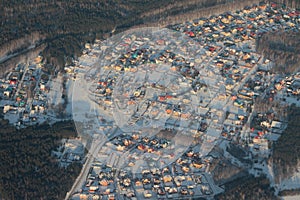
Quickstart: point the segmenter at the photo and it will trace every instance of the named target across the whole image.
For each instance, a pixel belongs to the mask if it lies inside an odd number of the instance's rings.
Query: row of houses
[[[241,134],[247,132],[253,119],[258,119],[253,113],[255,99],[260,96],[272,101],[276,94],[274,91],[287,85],[293,92],[297,91],[297,75],[290,80],[274,82],[274,75],[269,72],[270,61],[256,53],[255,40],[264,33],[272,31],[297,29],[299,22],[299,12],[288,8],[282,8],[276,4],[266,4],[262,2],[258,5],[254,5],[235,12],[229,12],[216,16],[198,19],[182,24],[170,26],[174,30],[184,33],[186,37],[182,40],[175,38],[168,31],[156,32],[157,37],[149,35],[140,35],[133,32],[124,36],[111,48],[105,47],[105,42],[96,48],[107,50],[99,68],[94,70],[94,74],[88,76],[96,78],[89,91],[94,94],[98,106],[105,107],[107,111],[120,112],[117,118],[117,124],[132,129],[131,133],[122,134],[109,140],[99,151],[97,159],[99,172],[91,172],[80,194],[86,197],[95,195],[99,198],[135,198],[139,199],[148,198],[178,198],[213,195],[214,184],[202,178],[203,173],[213,158],[207,155],[211,149],[207,147],[212,145],[220,136],[229,140],[240,138]],[[257,121],[257,127],[249,131],[249,146],[260,149],[268,149],[268,142],[277,138],[268,133],[284,129],[284,124],[274,117],[270,119]],[[183,130],[186,134],[176,141],[157,137],[155,132],[147,132],[146,127],[142,123],[146,116],[150,116],[154,119],[167,119],[159,124],[165,131],[176,132]],[[178,141],[190,141],[189,144],[178,143]],[[198,50],[191,49],[187,46],[195,46]],[[181,76],[175,79],[174,73]],[[156,126],[155,122],[151,124]]]
[[[3,109],[6,118],[10,120],[10,122],[18,126],[18,127],[30,125],[38,121],[39,115],[43,115],[47,107],[46,91],[50,90],[46,86],[48,80],[48,76],[42,72],[41,67],[42,57],[38,56],[28,64],[22,63],[18,64],[14,70],[14,71],[8,73],[5,79],[1,81],[0,85],[1,87],[0,89],[3,93],[2,97]]]
[[[189,36],[194,38],[203,43],[215,43],[221,40],[226,45],[230,45],[244,41],[254,39],[260,36],[264,33],[280,29],[289,29],[296,28],[300,21],[299,16],[300,12],[289,8],[284,8],[279,4],[274,3],[268,4],[262,2],[258,5],[254,5],[246,7],[244,9],[233,12],[227,12],[217,16],[213,15],[207,18],[201,18],[182,24],[172,26],[172,28],[178,31],[183,32]]]

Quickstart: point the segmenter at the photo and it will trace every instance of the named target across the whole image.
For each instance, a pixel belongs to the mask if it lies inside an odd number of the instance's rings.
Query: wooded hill
[[[170,24],[182,20],[192,19],[200,16],[214,14],[237,9],[242,9],[245,5],[249,5],[258,2],[258,0],[191,0],[184,1],[180,0],[109,0],[70,0],[66,1],[60,0],[17,0],[13,1],[5,0],[0,2],[0,21],[1,25],[0,38],[0,58],[12,53],[25,49],[30,45],[35,44],[46,43],[46,47],[43,53],[48,62],[56,66],[62,66],[70,58],[80,55],[83,44],[87,42],[91,42],[96,38],[100,39],[110,36],[110,33],[115,27],[117,32],[123,31],[131,27],[143,25],[147,24],[153,26]],[[296,0],[290,0],[291,2]]]

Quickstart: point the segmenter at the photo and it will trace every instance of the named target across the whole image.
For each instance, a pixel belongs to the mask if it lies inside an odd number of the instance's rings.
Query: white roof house
[[[271,126],[271,128],[281,129],[282,127],[282,123],[278,121],[272,121]]]

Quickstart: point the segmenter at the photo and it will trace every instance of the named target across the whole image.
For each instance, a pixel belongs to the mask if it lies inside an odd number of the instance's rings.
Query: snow
[[[286,88],[282,89],[284,90],[278,91],[278,92],[276,96],[276,99],[280,100],[285,99],[285,102],[291,105],[291,104],[295,104],[298,107],[300,107],[300,101],[298,97],[290,94],[291,95],[287,96]]]
[[[300,195],[296,195],[294,196],[285,196],[284,195],[283,200],[299,200],[300,199]]]
[[[14,103],[14,101],[8,100],[0,100],[0,107],[4,107],[6,105],[13,105]]]
[[[224,153],[224,157],[231,161],[231,163],[239,167],[243,167],[244,165],[243,163],[238,160],[238,159],[233,156],[228,152],[227,151],[226,149],[229,147],[229,141],[223,140],[219,143],[218,147],[219,145],[220,149],[222,149]]]
[[[68,93],[67,92],[68,98],[68,103],[66,108],[66,112],[69,116],[70,115],[72,114],[72,101],[73,95],[72,97],[74,86],[74,81],[71,79],[69,79],[66,84],[66,88]]]
[[[266,135],[266,138],[269,140],[273,141],[277,141],[281,135],[279,134],[274,133],[270,133]]]
[[[296,104],[296,106],[300,107],[300,101],[296,98],[298,97],[293,97],[289,96],[291,97],[284,97],[286,98],[286,102],[288,102],[290,104]]]
[[[220,135],[222,131],[223,130],[219,130],[214,127],[209,127],[207,130],[207,134],[208,136],[218,138]]]
[[[300,171],[299,171],[295,173],[292,177],[282,180],[279,186],[278,186],[280,190],[287,190],[296,189],[300,189]]]
[[[17,113],[18,112],[14,113],[10,111],[9,112],[5,114],[4,119],[8,119],[11,124],[14,124],[18,122],[19,118],[19,114]]]
[[[48,95],[48,99],[49,105],[57,106],[58,105],[61,103],[63,103],[62,94],[62,78],[64,78],[60,75],[55,79],[51,79],[53,80],[49,83],[50,91]]]

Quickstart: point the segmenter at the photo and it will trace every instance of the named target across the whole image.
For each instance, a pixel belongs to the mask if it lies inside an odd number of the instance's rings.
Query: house
[[[6,113],[10,110],[10,105],[5,105],[3,109],[3,113],[5,114]]]
[[[6,89],[3,93],[4,96],[9,97],[11,96],[11,91],[7,90]]]
[[[15,79],[11,79],[9,82],[10,85],[17,85],[17,80]]]
[[[124,151],[125,150],[125,146],[121,146],[120,143],[116,148],[117,151]]]
[[[71,73],[74,72],[74,67],[72,66],[68,66],[64,67],[64,69],[67,73]]]
[[[151,198],[152,196],[152,194],[150,190],[145,190],[144,193],[144,197],[147,198]]]
[[[281,129],[283,126],[281,122],[277,121],[272,121],[271,126],[271,128],[276,129]]]
[[[43,58],[40,54],[39,56],[37,56],[34,60],[35,63],[38,64],[42,62]]]
[[[264,122],[261,122],[261,126],[263,126],[269,128],[271,127],[270,123],[266,121],[262,121]]]
[[[43,91],[45,91],[46,88],[45,84],[40,84],[40,89]]]
[[[163,177],[164,184],[165,183],[173,181],[172,180],[172,179],[171,175],[167,175]]]

